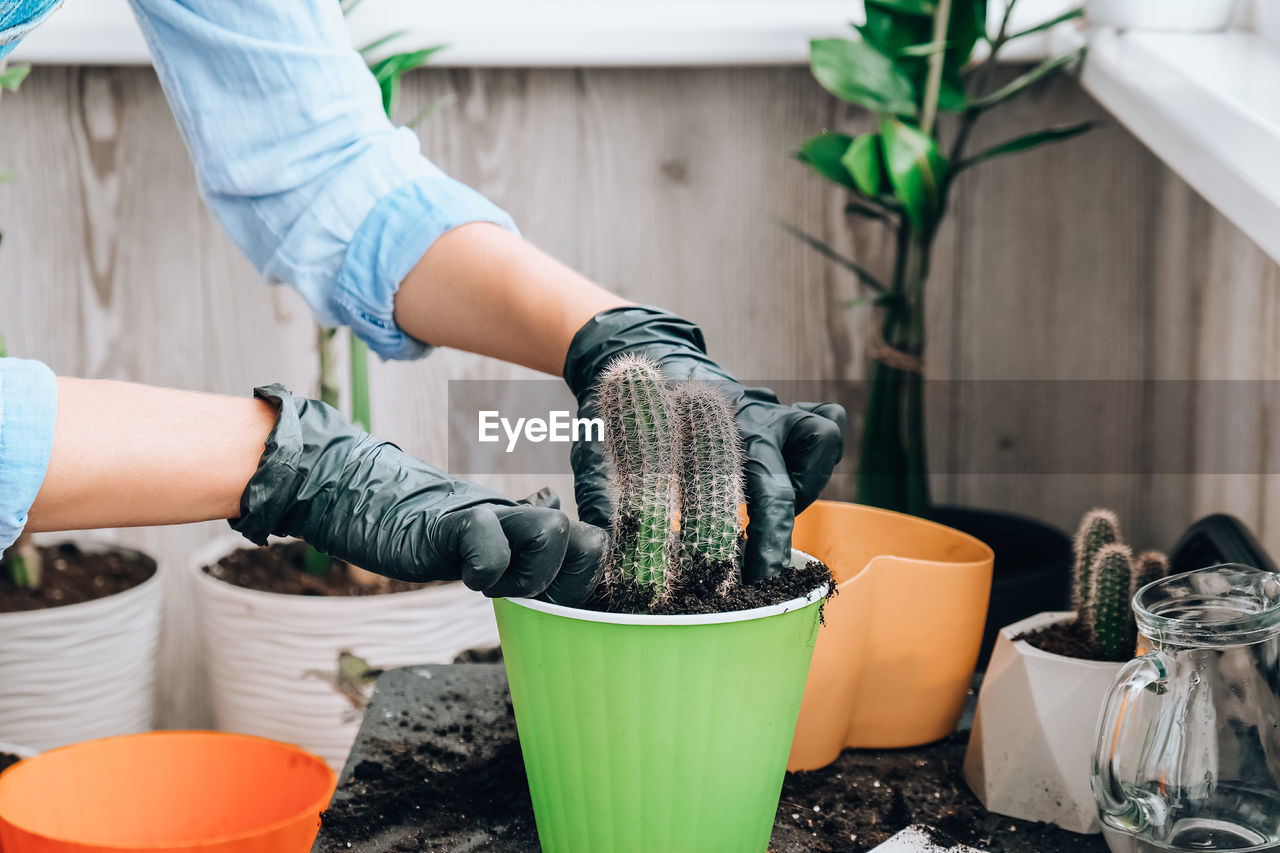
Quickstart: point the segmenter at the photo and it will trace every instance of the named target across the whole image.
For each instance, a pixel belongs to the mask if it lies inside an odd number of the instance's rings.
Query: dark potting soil
[[[4,770],[22,760],[19,756],[10,753],[0,752],[0,772],[3,772]]]
[[[1036,648],[1050,653],[1083,660],[1104,661],[1109,659],[1097,654],[1081,625],[1075,620],[1053,625],[1017,636],[1014,640],[1023,640]]]
[[[42,560],[41,586],[35,590],[16,586],[5,572],[0,572],[0,613],[39,610],[96,600],[132,589],[152,577],[156,570],[155,564],[149,560],[128,552],[107,550],[84,551],[71,542],[39,549]]]
[[[785,570],[776,576],[748,585],[737,583],[726,585],[724,580],[734,568],[730,565],[719,563],[702,563],[677,575],[667,593],[656,603],[652,603],[646,594],[633,585],[604,581],[594,599],[585,605],[587,609],[616,613],[649,613],[661,615],[705,614],[738,611],[774,605],[805,596],[824,583],[829,584],[828,597],[835,594],[835,584],[830,569],[820,561],[811,560],[805,566]]]
[[[382,676],[331,807],[325,814],[314,853],[407,853],[411,851],[531,853],[540,849],[502,667],[490,665],[454,665],[393,670]],[[943,847],[959,842],[993,853],[1106,853],[1100,836],[1081,836],[1049,826],[988,814],[963,781],[961,773],[967,733],[917,749],[889,751],[846,751],[827,769],[786,775],[769,851],[775,853],[859,853],[870,850],[911,824],[927,825]]]
[[[375,595],[402,592],[425,588],[431,584],[417,584],[383,578],[372,584],[358,582],[350,566],[342,561],[334,561],[325,575],[311,575],[305,568],[306,546],[300,542],[272,543],[265,547],[239,549],[219,560],[216,565],[205,567],[204,571],[217,579],[248,589],[286,594],[335,597]]]

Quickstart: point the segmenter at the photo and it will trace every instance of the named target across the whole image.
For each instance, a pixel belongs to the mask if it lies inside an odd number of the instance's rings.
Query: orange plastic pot
[[[319,816],[335,789],[335,775],[323,760],[293,746],[243,735],[209,732],[154,732],[84,742],[43,753],[14,766],[0,777],[0,848],[5,853],[174,853],[185,850],[206,853],[308,853],[319,828]]]
[[[911,516],[849,503],[818,501],[796,518],[793,546],[819,558],[832,569],[840,593],[828,601],[810,669],[788,769],[807,770],[829,765],[845,747],[901,748],[939,740],[954,730],[970,686],[981,642],[991,586],[994,554],[986,544],[957,530]]]

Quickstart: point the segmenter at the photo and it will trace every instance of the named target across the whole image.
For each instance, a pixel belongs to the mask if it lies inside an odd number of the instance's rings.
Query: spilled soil
[[[152,577],[157,568],[152,561],[127,552],[111,551],[84,551],[70,543],[38,548],[42,561],[40,588],[32,589],[15,586],[7,572],[0,570],[0,613],[40,610],[100,599],[132,589]]]

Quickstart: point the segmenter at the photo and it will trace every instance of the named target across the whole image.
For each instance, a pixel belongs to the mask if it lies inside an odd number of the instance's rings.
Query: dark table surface
[[[493,853],[534,853],[538,847],[523,795],[514,807],[470,819],[455,802],[448,806],[442,793],[474,787],[475,780],[461,777],[495,761],[511,762],[517,741],[502,664],[453,664],[392,669],[380,677],[330,808],[335,813],[375,814],[381,797],[377,784],[370,781],[369,767],[387,763],[388,748],[408,762],[410,773],[425,780],[423,789],[404,815],[403,803],[396,806],[396,816],[374,832],[355,839],[340,822],[326,820],[312,853],[401,853],[405,851],[489,851]],[[962,735],[918,749],[887,752],[847,751],[838,762],[849,773],[875,773],[879,762],[902,764],[904,759],[923,769],[899,783],[895,796],[905,804],[902,826],[887,827],[893,832],[930,814],[912,810],[918,800],[910,789],[920,774],[947,774],[945,787],[957,800],[973,798],[958,774],[965,739]],[[999,853],[1048,853],[1052,851],[1106,852],[1100,836],[1084,837],[1045,826],[991,815],[982,820],[975,837],[965,842]],[[808,833],[787,807],[780,810],[770,848],[771,853],[809,853]],[[455,813],[442,823],[429,809],[452,808]],[[867,845],[849,842],[850,853],[867,849]],[[939,788],[936,779],[928,790]]]

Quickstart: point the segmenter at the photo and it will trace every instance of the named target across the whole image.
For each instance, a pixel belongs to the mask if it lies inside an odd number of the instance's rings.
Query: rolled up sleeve
[[[52,448],[57,404],[56,382],[53,373],[40,362],[11,358],[0,358],[0,555],[18,538],[27,522],[28,512],[44,480]]]
[[[220,222],[269,283],[293,285],[323,323],[349,326],[383,358],[413,358],[428,348],[399,330],[393,319],[394,297],[401,281],[440,235],[462,224],[485,220],[515,231],[509,216],[481,195],[450,178],[422,155],[417,137],[409,129],[393,127],[383,112],[380,91],[359,53],[352,49],[338,0],[130,0],[155,58],[161,81],[189,150],[203,195]]]

